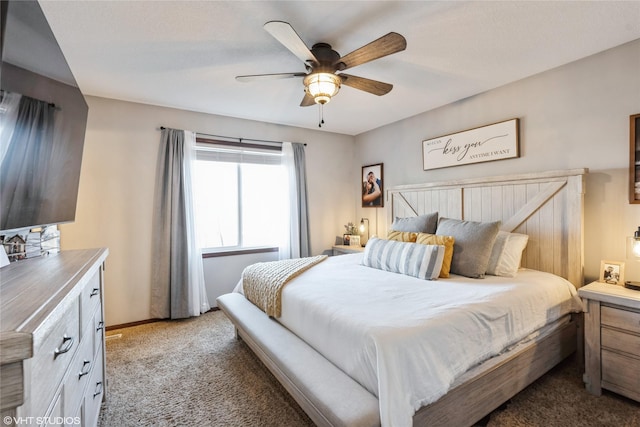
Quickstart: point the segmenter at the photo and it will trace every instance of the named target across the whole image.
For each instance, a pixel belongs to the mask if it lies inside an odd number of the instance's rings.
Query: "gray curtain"
[[[48,166],[51,162],[55,107],[47,102],[31,98],[23,95],[19,102],[17,117],[13,134],[2,162],[0,170],[1,196],[2,216],[0,230],[11,228],[7,225],[18,222],[34,224],[40,224],[38,214],[42,209],[45,197],[46,179],[48,175]]]
[[[298,209],[299,238],[300,252],[300,257],[306,257],[311,256],[311,249],[309,227],[308,202],[307,195],[305,152],[304,143],[292,143],[292,147],[294,156],[294,161]]]
[[[153,230],[153,246],[151,315],[155,318],[184,318],[197,315],[209,309],[204,288],[201,253],[195,253],[195,237],[192,210],[190,171],[190,154],[189,139],[193,133],[186,134],[184,130],[162,129],[157,174],[157,183],[155,200]],[[199,264],[193,263],[199,259]]]

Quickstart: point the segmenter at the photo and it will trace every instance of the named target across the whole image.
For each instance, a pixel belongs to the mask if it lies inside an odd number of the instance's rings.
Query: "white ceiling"
[[[282,20],[290,23],[309,47],[318,42],[325,42],[344,55],[391,31],[401,33],[408,40],[405,51],[350,69],[348,73],[394,84],[390,94],[379,97],[344,86],[333,100],[324,107],[325,131],[354,135],[456,101],[640,38],[640,1],[534,1],[481,1],[477,2],[431,1],[112,1],[40,1],[41,5],[80,88],[85,94],[314,129],[318,129],[318,106],[299,107],[303,92],[302,79],[288,79],[265,82],[240,83],[233,78],[237,75],[304,71],[304,64],[263,29],[263,24],[271,20]]]

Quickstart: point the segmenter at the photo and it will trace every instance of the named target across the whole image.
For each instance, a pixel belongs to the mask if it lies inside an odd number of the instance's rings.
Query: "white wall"
[[[306,142],[313,255],[330,248],[346,222],[365,217],[371,219],[371,233],[386,233],[385,209],[361,208],[358,200],[360,167],[384,161],[385,186],[443,180],[583,167],[589,168],[585,210],[585,273],[588,281],[597,277],[601,259],[625,260],[624,238],[640,225],[640,206],[627,203],[627,180],[629,140],[628,116],[640,112],[640,40],[611,50],[354,137],[93,97],[88,97],[89,117],[81,179],[76,222],[61,227],[63,249],[105,246],[110,248],[106,274],[106,318],[107,326],[149,319],[151,246],[151,220],[160,125],[222,135]],[[521,158],[428,171],[422,171],[421,140],[515,117],[521,118]],[[209,293],[214,294],[235,284],[235,274],[208,264],[206,270]],[[640,264],[627,261],[627,278],[640,281]]]
[[[386,189],[394,185],[539,171],[588,167],[590,171],[587,180],[585,200],[585,276],[589,281],[597,278],[601,259],[625,261],[625,238],[640,226],[640,205],[628,204],[629,116],[640,112],[640,39],[625,45],[555,69],[356,136],[356,164],[361,165],[383,162]],[[520,117],[520,158],[427,171],[423,171],[421,141],[434,137],[501,121]],[[627,278],[640,281],[640,263],[627,260]],[[358,215],[371,216],[370,209],[357,208]],[[379,212],[380,224],[384,225],[386,216]]]
[[[351,168],[354,156],[354,137],[265,123],[93,97],[87,97],[89,113],[75,223],[61,226],[61,244],[63,249],[108,247],[111,252],[106,264],[105,311],[108,326],[150,319],[150,282],[153,251],[151,244],[151,228],[160,126],[191,130],[203,133],[249,138],[299,142],[307,143],[306,152],[312,251],[314,255],[329,249],[346,221],[352,219],[354,213],[353,199],[356,195],[356,187],[344,186],[344,182],[357,182],[357,175]],[[236,272],[242,269],[242,259],[213,258],[206,260],[205,272],[210,303],[225,289],[231,290],[237,281]],[[272,255],[265,254],[266,260]],[[247,263],[257,258],[251,257]]]

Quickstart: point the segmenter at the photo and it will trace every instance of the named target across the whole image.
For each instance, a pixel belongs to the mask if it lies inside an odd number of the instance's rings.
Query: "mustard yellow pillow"
[[[425,233],[419,233],[417,236],[416,243],[428,245],[441,245],[445,247],[444,258],[439,277],[444,278],[448,278],[449,276],[451,265],[455,240],[454,237],[450,236],[437,235]]]
[[[390,240],[404,242],[415,243],[418,235],[418,233],[412,232],[408,232],[396,231],[392,230],[388,232],[387,239]]]

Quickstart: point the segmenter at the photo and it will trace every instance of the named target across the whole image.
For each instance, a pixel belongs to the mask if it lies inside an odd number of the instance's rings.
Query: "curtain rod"
[[[282,141],[277,141],[260,139],[256,139],[237,137],[233,137],[218,135],[196,132],[196,135],[213,137],[220,138],[224,138],[233,140],[237,140],[241,143],[245,141],[258,142],[262,142],[278,144],[282,144],[284,142]],[[167,128],[161,125],[160,130],[163,130]],[[304,147],[308,144],[304,143]]]
[[[13,93],[3,89],[0,89],[0,99],[1,99],[6,95],[4,94]],[[57,106],[56,105],[56,104],[51,102],[47,102],[48,105],[49,106],[57,110],[61,110],[61,107]],[[26,95],[19,94],[17,95],[24,96],[25,96],[29,98],[37,100],[38,101],[45,102],[47,101],[45,101],[35,98],[30,97]]]

